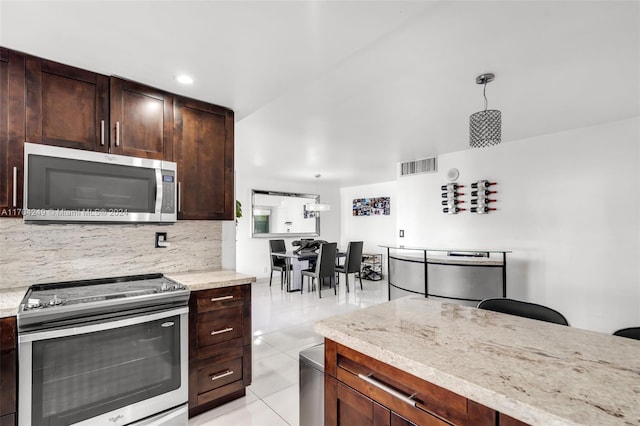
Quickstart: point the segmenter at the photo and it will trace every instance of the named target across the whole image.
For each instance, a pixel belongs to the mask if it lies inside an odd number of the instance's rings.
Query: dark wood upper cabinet
[[[232,111],[225,108],[194,100],[175,97],[175,129],[174,133],[175,143],[175,159],[177,163],[179,188],[178,219],[201,219],[232,220],[234,216],[234,149],[234,116]]]
[[[26,61],[26,141],[71,148],[99,151],[108,151],[109,102],[109,77],[36,57],[28,57]]]
[[[21,216],[23,192],[23,149],[25,137],[25,111],[24,106],[25,94],[25,55],[4,48],[0,48],[0,217],[8,217]]]
[[[173,96],[165,92],[137,83],[114,77],[111,77],[110,91],[111,106],[110,104],[111,117],[110,136],[111,152],[116,154],[156,159],[173,160]]]
[[[178,162],[178,219],[233,220],[235,211],[234,194],[234,113],[229,109],[200,101],[184,98],[145,85],[120,78],[107,76],[14,51],[0,47],[0,217],[21,216],[23,192],[23,161],[24,141],[34,143],[154,159],[161,159]]]

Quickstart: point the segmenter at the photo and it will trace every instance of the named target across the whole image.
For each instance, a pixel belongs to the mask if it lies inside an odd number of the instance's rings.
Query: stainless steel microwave
[[[172,223],[177,221],[177,168],[174,162],[133,157],[36,144],[24,143],[24,207],[22,213],[25,221],[38,223],[67,222],[122,223]]]

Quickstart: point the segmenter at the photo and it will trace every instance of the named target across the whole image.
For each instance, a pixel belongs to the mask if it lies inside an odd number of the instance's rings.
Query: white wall
[[[381,244],[396,243],[397,221],[399,206],[397,196],[397,181],[341,188],[340,193],[341,231],[339,247],[346,248],[349,241],[364,241],[363,251],[367,253],[383,253],[384,274],[386,275],[386,250],[378,246]],[[353,199],[362,198],[371,198],[374,197],[390,197],[390,215],[352,216],[352,209]]]
[[[640,184],[640,120],[636,118],[622,121],[506,143],[491,148],[468,150],[443,155],[438,158],[438,173],[398,178],[397,227],[405,230],[405,238],[396,241],[406,245],[479,249],[504,249],[514,251],[508,258],[508,296],[548,305],[562,312],[573,326],[606,332],[627,326],[640,325],[640,215],[639,206]],[[496,211],[484,216],[466,212],[456,215],[442,214],[440,185],[447,183],[446,171],[454,167],[460,170],[459,182],[466,186],[473,181],[486,178],[498,182]],[[468,208],[469,187],[463,189]]]
[[[237,171],[236,176],[236,197],[242,204],[243,217],[238,220],[236,240],[236,271],[260,277],[269,276],[270,269],[268,237],[251,238],[251,189],[316,194],[320,194],[320,201],[331,205],[330,211],[320,213],[320,236],[314,238],[338,242],[340,238],[340,227],[339,190],[338,186],[317,182],[303,183],[299,182],[270,180],[254,176],[249,172]],[[293,249],[291,242],[301,237],[284,238],[289,250]],[[275,280],[279,277],[274,273]]]

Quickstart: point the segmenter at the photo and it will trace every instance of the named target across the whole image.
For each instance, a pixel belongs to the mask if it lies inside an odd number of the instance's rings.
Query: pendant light
[[[480,111],[475,113],[470,116],[470,146],[474,148],[481,148],[499,144],[501,141],[501,112],[498,110],[487,110],[486,84],[494,80],[495,76],[493,73],[480,74],[476,79],[476,84],[483,84],[483,94],[485,102],[485,107],[484,111]]]

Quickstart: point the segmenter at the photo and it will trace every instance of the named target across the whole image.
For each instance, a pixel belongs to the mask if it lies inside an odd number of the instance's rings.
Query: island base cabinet
[[[525,424],[498,413],[492,409],[363,354],[326,338],[325,345],[325,426],[350,425],[379,425],[402,426],[410,425],[431,426],[455,425],[460,426],[487,426],[506,425],[522,426]],[[509,423],[510,419],[517,423]]]

